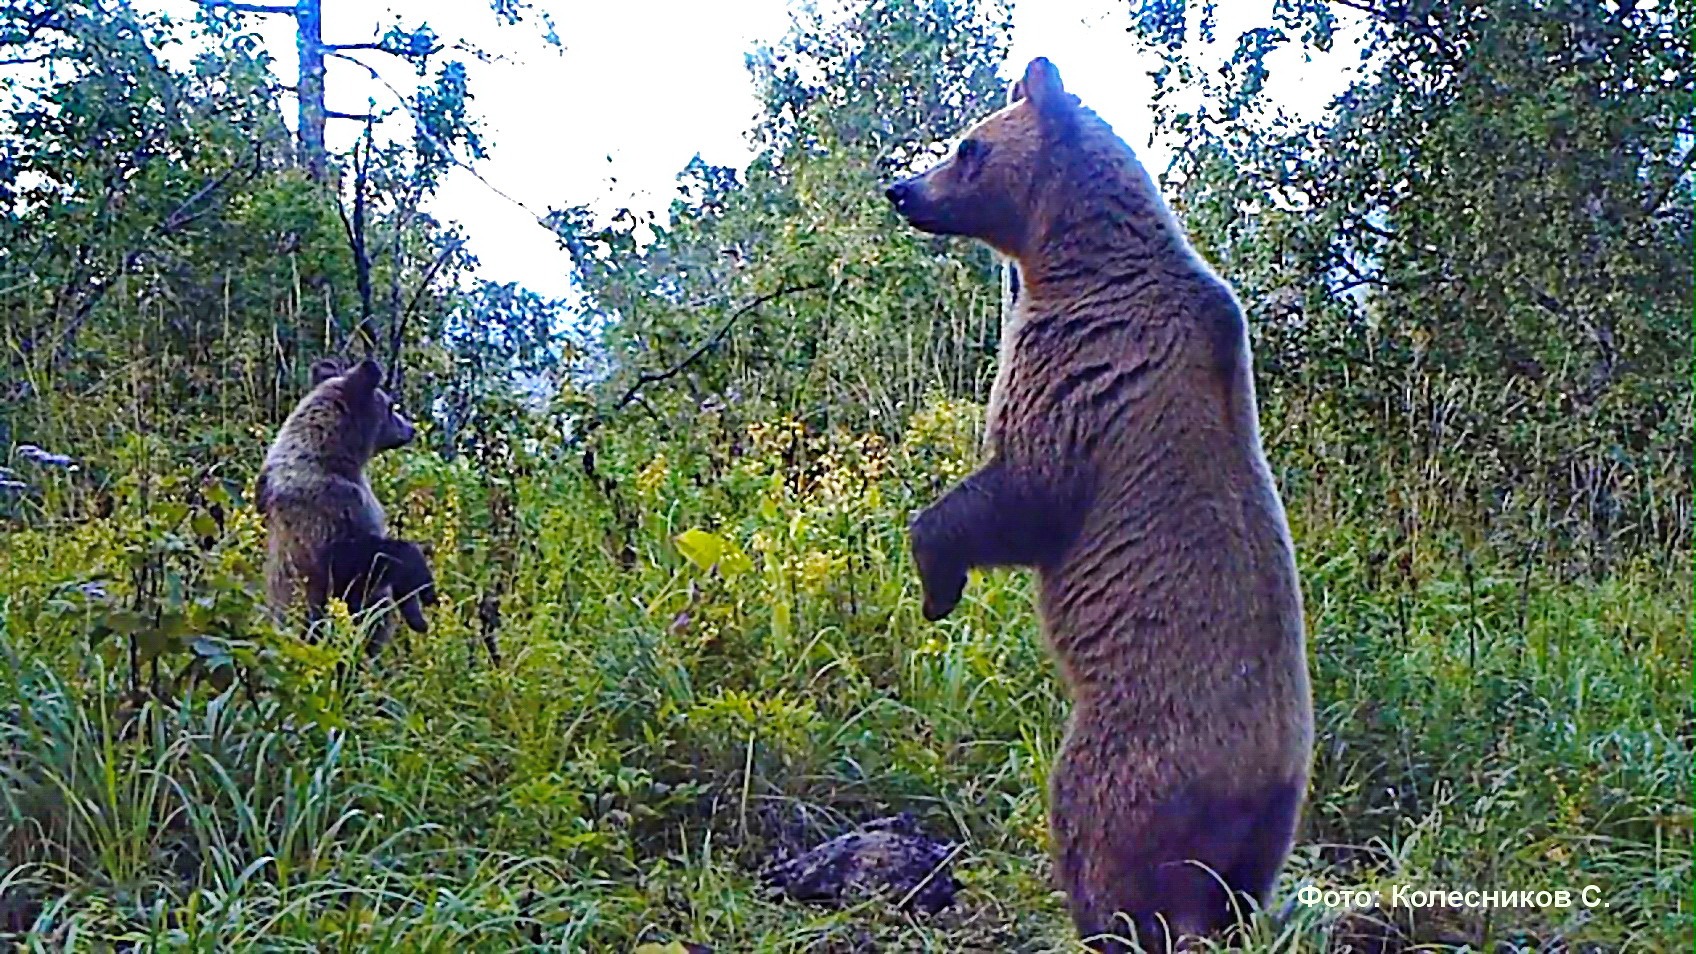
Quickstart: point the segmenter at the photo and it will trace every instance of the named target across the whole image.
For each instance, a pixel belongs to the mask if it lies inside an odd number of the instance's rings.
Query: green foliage
[[[595,315],[609,322],[612,356],[622,375],[662,371],[682,360],[745,302],[782,291],[771,303],[741,317],[713,350],[714,360],[693,365],[682,379],[692,404],[735,402],[744,421],[772,412],[803,414],[810,424],[876,424],[887,436],[933,387],[961,395],[981,394],[987,386],[1000,317],[990,252],[895,229],[881,186],[892,171],[920,160],[972,118],[994,109],[1006,95],[995,73],[1004,52],[1007,23],[981,15],[974,4],[891,0],[866,5],[835,26],[802,15],[787,39],[749,58],[767,108],[757,134],[762,153],[742,175],[695,160],[679,176],[678,194],[666,222],[648,222],[626,211],[599,225],[577,209],[556,213],[556,227],[575,258]]]
[[[1696,93],[1695,12],[1687,2],[1653,5],[1473,0],[1408,7],[1307,0],[1279,5],[1274,24],[1245,36],[1218,77],[1191,61],[1180,44],[1199,5],[1205,32],[1212,4],[1147,5],[1134,20],[1150,50],[1162,56],[1157,122],[1184,142],[1165,178],[1177,187],[1177,208],[1208,257],[1235,282],[1251,313],[1268,430],[1303,448],[1324,448],[1327,468],[1344,469],[1370,511],[1388,497],[1394,519],[1413,527],[1460,507],[1505,545],[1579,555],[1581,569],[1605,568],[1623,548],[1647,544],[1682,553],[1690,539],[1692,232],[1690,102]],[[1335,6],[1364,21],[1361,74],[1320,119],[1300,123],[1277,111],[1264,89],[1267,53],[1293,43],[1315,55],[1330,48],[1337,25]]]
[[[798,950],[863,933],[901,949],[997,942],[1021,950],[1060,950],[1069,929],[1043,882],[1045,774],[1066,710],[1039,641],[1026,577],[1002,571],[976,577],[960,613],[937,627],[920,622],[901,518],[974,458],[975,405],[929,405],[899,442],[843,431],[814,435],[787,418],[748,428],[742,453],[719,465],[628,431],[603,431],[598,473],[630,494],[641,518],[622,541],[607,537],[615,516],[588,477],[516,451],[509,483],[491,487],[468,462],[419,454],[381,469],[377,487],[411,536],[432,545],[448,602],[432,611],[430,636],[413,636],[369,669],[337,673],[347,639],[307,648],[259,623],[196,616],[257,653],[235,661],[255,692],[180,679],[177,693],[128,694],[127,658],[81,650],[108,616],[59,606],[66,588],[126,559],[113,530],[167,540],[138,502],[120,501],[113,518],[18,539],[37,559],[0,563],[0,637],[12,653],[0,727],[10,733],[3,841],[14,881],[49,937],[139,937],[221,951],[266,936],[399,949],[502,949],[534,943],[607,949],[672,936],[738,949]],[[1405,577],[1375,560],[1370,531],[1298,524],[1321,721],[1310,821],[1287,885],[1599,885],[1611,908],[1519,913],[1512,930],[1616,943],[1630,935],[1671,947],[1689,936],[1690,764],[1688,596],[1642,560],[1593,587],[1482,554],[1468,565],[1458,536],[1427,537]],[[968,846],[957,860],[967,889],[960,912],[910,923],[874,907],[819,913],[761,895],[751,873],[790,839],[819,840],[849,820],[902,809]],[[511,493],[526,542],[514,551],[497,667],[482,652],[479,594],[501,536],[489,499]],[[257,560],[261,543],[251,510],[233,503],[218,563]],[[1301,909],[1293,922],[1263,923],[1268,951],[1315,942],[1325,912]],[[188,592],[222,594],[240,586],[203,576]],[[131,596],[121,576],[107,594]]]
[[[453,442],[484,399],[510,395],[512,372],[532,372],[547,360],[568,364],[557,302],[468,278],[476,263],[457,228],[420,211],[452,164],[482,156],[463,65],[448,61],[406,102],[414,133],[410,142],[363,138],[328,187],[301,169],[279,111],[279,84],[255,35],[210,12],[195,28],[120,2],[109,9],[54,2],[9,12],[0,46],[28,51],[52,68],[0,74],[11,108],[0,120],[0,366],[0,439],[66,448],[111,446],[137,428],[181,440],[206,440],[209,420],[224,434],[279,420],[297,395],[309,363],[323,354],[373,351],[391,366],[391,386],[415,409],[446,390],[453,396],[439,436]],[[196,51],[184,67],[160,51],[188,44]],[[404,375],[410,365],[429,375],[420,381]]]

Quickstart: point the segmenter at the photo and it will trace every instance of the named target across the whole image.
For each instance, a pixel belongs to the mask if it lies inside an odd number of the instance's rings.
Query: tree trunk
[[[297,86],[298,112],[298,134],[302,163],[314,181],[325,181],[327,173],[325,134],[326,113],[325,104],[325,47],[322,37],[321,8],[322,0],[300,0],[296,8],[299,77]]]

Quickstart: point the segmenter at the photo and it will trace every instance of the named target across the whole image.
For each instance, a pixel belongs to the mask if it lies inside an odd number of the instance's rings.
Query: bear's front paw
[[[420,605],[421,601],[428,605],[433,605],[435,601],[432,594],[427,598],[421,595],[409,596],[400,602],[399,610],[408,627],[417,633],[424,634],[428,632],[428,624]]]
[[[912,551],[924,594],[922,611],[925,619],[933,622],[947,616],[960,601],[967,578],[966,570],[952,555],[945,553],[928,531],[927,524],[922,514],[911,526],[910,533]]]
[[[930,622],[934,622],[947,616],[958,603],[963,593],[963,589],[967,578],[965,573],[961,572],[946,580],[933,583],[929,580],[923,580],[924,592],[922,612],[925,619]]]

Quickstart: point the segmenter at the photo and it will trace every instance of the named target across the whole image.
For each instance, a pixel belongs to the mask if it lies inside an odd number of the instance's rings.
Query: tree
[[[13,360],[57,363],[67,356],[100,307],[137,271],[169,259],[175,245],[205,234],[236,192],[251,187],[264,168],[265,149],[279,134],[259,63],[244,48],[230,47],[206,52],[191,76],[164,68],[154,52],[169,39],[171,25],[163,18],[139,16],[124,3],[111,12],[80,4],[55,2],[11,11],[12,22],[2,28],[21,68],[0,75],[0,84],[13,106],[0,130],[0,195],[5,252],[0,257],[7,295],[8,331],[16,334]],[[28,389],[29,374],[15,379]]]
[[[883,182],[902,168],[927,160],[967,122],[995,108],[1006,95],[996,72],[1004,59],[1007,18],[973,3],[875,0],[834,24],[813,13],[801,13],[788,37],[748,58],[765,107],[754,137],[760,153],[744,172],[693,161],[678,175],[678,195],[663,223],[625,211],[599,224],[578,209],[559,210],[553,220],[574,258],[595,319],[606,325],[615,372],[605,391],[606,402],[622,402],[631,384],[699,353],[683,370],[664,379],[674,394],[687,395],[670,426],[683,429],[701,406],[743,405],[734,414],[793,413],[813,425],[869,425],[892,431],[929,389],[981,395],[987,381],[999,320],[993,258],[980,248],[921,237],[899,226],[882,195]]]
[[[445,173],[453,166],[467,167],[486,156],[468,105],[471,93],[463,60],[439,57],[449,47],[425,24],[409,28],[394,23],[377,39],[330,44],[323,40],[321,0],[304,0],[292,5],[251,4],[221,0],[198,0],[204,16],[218,31],[238,33],[242,14],[281,15],[295,19],[299,69],[295,90],[298,110],[297,135],[301,165],[315,181],[327,182],[334,191],[354,273],[359,315],[345,341],[366,352],[385,351],[392,386],[401,378],[404,327],[418,296],[404,296],[398,277],[401,267],[390,267],[387,300],[380,308],[373,272],[384,248],[396,264],[403,258],[402,239],[420,218],[422,203],[437,190]],[[337,57],[363,69],[371,80],[387,88],[412,123],[411,142],[380,143],[373,129],[394,111],[344,112],[326,108],[325,62]],[[336,168],[324,142],[327,119],[360,120],[366,128],[345,158],[347,181],[328,182]],[[378,69],[353,54],[365,51],[380,53],[403,61],[421,77],[434,68],[434,81],[405,94]],[[447,234],[425,271],[426,280],[451,261],[470,268],[462,237]],[[519,24],[534,12],[529,4],[494,0],[490,11],[505,25]],[[558,37],[544,12],[545,42],[559,48]],[[390,222],[387,236],[371,234],[380,214]],[[460,42],[454,46],[481,60],[488,55]]]
[[[302,164],[313,178],[322,182],[329,173],[325,131],[327,119],[336,118],[370,122],[374,118],[368,113],[350,113],[326,108],[326,57],[346,57],[376,75],[373,69],[347,55],[355,51],[376,51],[407,61],[422,76],[433,58],[444,50],[444,46],[426,24],[408,30],[397,23],[377,39],[348,43],[325,43],[322,31],[322,0],[301,0],[291,5],[256,4],[223,0],[197,0],[202,9],[215,15],[220,12],[238,14],[281,15],[295,19],[299,70],[295,90],[298,110],[297,132]],[[508,24],[520,22],[530,5],[498,0],[491,6],[496,15]],[[557,37],[550,26],[546,37],[557,47]]]
[[[389,142],[375,134],[376,115],[347,158],[350,174],[341,183],[319,182],[299,166],[281,115],[280,89],[257,37],[233,28],[226,11],[192,25],[124,3],[81,4],[53,0],[0,12],[0,55],[19,62],[0,69],[0,89],[13,107],[0,117],[0,408],[0,437],[26,431],[38,442],[120,438],[144,415],[158,415],[157,431],[212,441],[192,420],[274,420],[295,397],[310,359],[355,348],[383,356],[397,391],[411,362],[438,372],[500,376],[559,332],[554,305],[513,289],[498,295],[468,279],[476,263],[457,228],[420,211],[449,168],[480,156],[463,65],[440,62],[434,80],[401,99],[414,135]],[[477,327],[484,319],[529,322],[494,336]],[[186,66],[157,54],[175,44],[195,51]],[[101,401],[60,400],[86,391],[105,396]],[[478,349],[479,361],[459,361],[458,349]]]
[[[1272,24],[1245,33],[1218,75],[1192,61],[1181,41],[1210,25],[1211,5],[1164,0],[1134,8],[1132,23],[1147,47],[1163,58],[1158,124],[1183,142],[1169,175],[1183,216],[1208,254],[1238,282],[1252,311],[1269,415],[1316,428],[1297,444],[1327,448],[1342,459],[1308,461],[1304,468],[1371,466],[1385,492],[1413,473],[1439,477],[1422,503],[1401,495],[1414,523],[1461,509],[1516,537],[1580,543],[1599,562],[1621,541],[1683,546],[1689,537],[1692,165],[1689,107],[1696,86],[1695,17],[1689,3],[1486,0],[1392,4],[1315,0],[1278,4]],[[1294,42],[1323,55],[1344,17],[1355,18],[1364,36],[1362,74],[1321,120],[1303,125],[1279,114],[1266,95],[1267,53]]]

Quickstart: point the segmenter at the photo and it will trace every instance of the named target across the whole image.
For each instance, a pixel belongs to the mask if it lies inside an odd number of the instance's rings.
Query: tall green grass
[[[1004,571],[975,576],[961,609],[937,626],[919,620],[915,577],[905,555],[904,517],[972,459],[972,408],[942,403],[917,416],[900,446],[773,423],[750,435],[746,454],[717,460],[621,434],[602,435],[597,467],[619,500],[575,468],[519,449],[501,473],[406,451],[378,464],[377,485],[404,534],[433,544],[444,597],[428,636],[402,639],[373,665],[357,668],[359,625],[342,617],[319,646],[245,621],[246,604],[216,599],[256,573],[261,533],[235,482],[224,525],[206,541],[150,550],[198,512],[160,514],[159,495],[122,495],[107,518],[42,521],[11,534],[0,572],[0,918],[25,950],[386,951],[624,950],[682,939],[723,951],[1076,950],[1062,901],[1048,886],[1044,785],[1068,708],[1032,616],[1028,576]],[[1251,917],[1248,950],[1323,950],[1343,913],[1292,903],[1298,888],[1598,889],[1607,906],[1536,910],[1376,912],[1409,938],[1443,950],[1588,942],[1619,950],[1667,950],[1691,945],[1691,642],[1688,568],[1626,561],[1603,580],[1583,579],[1435,532],[1387,557],[1382,528],[1307,521],[1295,507],[1320,732],[1307,822],[1273,913]],[[793,904],[762,890],[756,872],[772,857],[894,810],[912,810],[931,833],[959,841],[960,905],[929,919],[873,899],[830,910]],[[99,635],[110,614],[200,601],[223,649],[162,653],[135,673],[124,635]],[[484,596],[500,595],[497,665],[484,647]],[[70,585],[101,581],[107,605],[70,599]],[[196,473],[189,461],[152,460],[160,480]],[[245,678],[213,678],[209,658]]]

